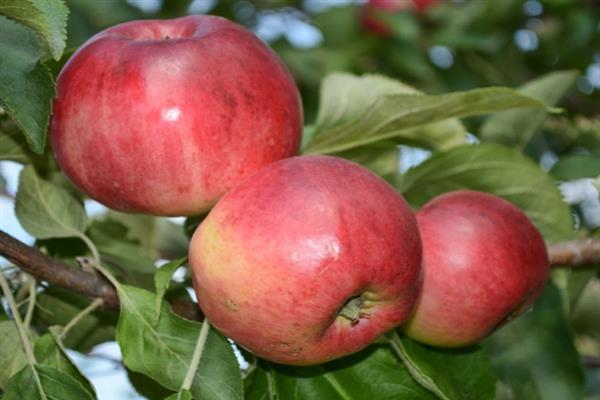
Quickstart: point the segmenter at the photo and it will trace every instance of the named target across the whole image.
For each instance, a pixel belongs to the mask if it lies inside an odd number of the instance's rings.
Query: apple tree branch
[[[88,272],[68,265],[43,253],[35,247],[29,246],[0,230],[0,254],[26,272],[40,280],[73,291],[90,298],[99,298],[103,300],[104,308],[119,310],[119,302],[116,290],[105,278],[94,272]],[[202,320],[202,315],[197,305],[190,301],[176,300],[171,302],[172,309],[177,314],[185,318],[193,320]]]

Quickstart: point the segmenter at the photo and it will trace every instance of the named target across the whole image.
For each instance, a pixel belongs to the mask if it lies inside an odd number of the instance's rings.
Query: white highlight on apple
[[[161,115],[163,120],[165,121],[172,122],[176,121],[180,118],[181,114],[181,110],[180,109],[176,107],[172,107],[172,108],[163,109]]]
[[[298,245],[298,249],[291,254],[291,259],[295,262],[307,263],[308,265],[312,265],[316,264],[322,260],[331,257],[334,261],[339,258],[341,250],[341,246],[334,236],[327,235],[322,235],[304,239]]]

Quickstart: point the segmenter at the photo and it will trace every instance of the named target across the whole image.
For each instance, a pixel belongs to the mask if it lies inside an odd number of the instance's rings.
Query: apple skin
[[[225,335],[260,357],[282,364],[299,365],[319,364],[361,350],[382,334],[407,320],[413,310],[421,285],[421,246],[415,218],[402,196],[384,181],[359,165],[339,158],[324,156],[300,156],[271,164],[224,196],[194,233],[189,250],[189,259],[199,305],[211,323]],[[338,314],[348,300],[360,296],[359,309],[345,317]]]
[[[193,215],[206,211],[229,189],[268,163],[296,154],[300,143],[302,124],[302,109],[299,94],[293,79],[283,64],[271,50],[249,31],[223,18],[211,16],[189,16],[180,19],[134,21],[112,27],[94,36],[76,52],[62,70],[57,81],[57,97],[54,101],[50,137],[56,158],[66,174],[83,192],[103,204],[116,210],[161,215]]]
[[[463,190],[448,193],[435,198],[417,212],[417,219],[423,246],[423,264],[425,276],[421,296],[414,315],[405,327],[406,334],[417,341],[440,347],[456,347],[470,345],[482,339],[504,323],[528,309],[544,290],[549,271],[549,261],[545,243],[539,232],[522,211],[510,203],[494,195],[473,191]]]

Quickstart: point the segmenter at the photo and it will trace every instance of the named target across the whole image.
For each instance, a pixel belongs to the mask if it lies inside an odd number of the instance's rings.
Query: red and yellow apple
[[[192,215],[206,211],[228,190],[266,164],[295,154],[299,146],[302,124],[302,111],[298,90],[285,66],[265,44],[246,29],[225,19],[211,16],[190,16],[178,19],[133,21],[112,27],[95,35],[72,56],[57,78],[57,97],[54,103],[50,137],[57,160],[69,178],[90,197],[113,209],[160,215]]]
[[[496,328],[530,307],[543,291],[549,271],[549,262],[545,243],[539,232],[522,211],[510,203],[496,196],[486,193],[471,191],[456,191],[434,198],[416,214],[423,247],[424,284],[415,313],[405,327],[406,334],[416,340],[432,345],[444,347],[456,347],[472,344],[482,339]]]
[[[306,365],[322,363],[361,350],[379,336],[407,320],[418,297],[421,281],[421,245],[415,218],[403,197],[385,182],[364,168],[347,160],[325,156],[301,156],[279,161],[268,166],[226,194],[211,211],[194,234],[189,247],[189,258],[199,305],[210,322],[225,335],[260,357],[283,364]]]

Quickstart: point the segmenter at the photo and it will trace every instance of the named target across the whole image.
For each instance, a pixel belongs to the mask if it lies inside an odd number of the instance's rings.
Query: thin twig
[[[80,321],[86,316],[91,313],[98,308],[102,306],[104,300],[97,298],[85,308],[69,321],[69,322],[62,330],[60,335],[60,339],[65,338],[70,330]]]
[[[35,367],[36,367],[37,361],[34,354],[33,347],[28,336],[27,329],[24,325],[16,305],[16,303],[7,281],[2,273],[0,271],[0,284],[1,292],[3,292],[11,310],[18,333],[22,343],[24,352],[28,363],[29,364],[41,399],[47,400],[47,397],[43,388],[40,377]]]
[[[30,327],[31,322],[36,303],[37,289],[36,280],[33,276],[27,275],[27,278],[29,290],[29,298],[28,305],[24,322],[26,328]]]

